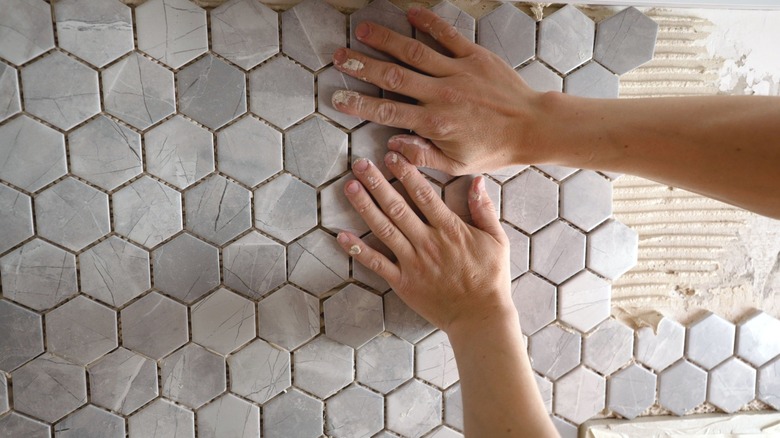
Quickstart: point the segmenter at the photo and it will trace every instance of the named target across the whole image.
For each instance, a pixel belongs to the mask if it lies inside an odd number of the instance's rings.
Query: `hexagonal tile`
[[[108,195],[73,178],[66,178],[37,195],[35,199],[36,220],[38,235],[75,251],[80,250],[106,234],[110,231],[110,224]]]
[[[576,96],[592,98],[617,98],[619,93],[619,78],[614,74],[597,63],[592,62],[567,76],[564,81],[564,92]]]
[[[4,334],[0,339],[0,371],[10,372],[44,351],[42,320],[41,316],[5,300],[0,300],[0,333]]]
[[[507,223],[502,222],[501,225],[509,240],[510,246],[510,275],[513,280],[517,278],[528,271],[529,267],[529,253],[530,241],[529,237],[519,231]]]
[[[157,360],[161,359],[188,342],[188,319],[186,307],[174,301],[155,292],[145,296],[122,310],[120,316],[122,324],[122,345],[127,348],[133,350]]]
[[[285,258],[285,247],[258,233],[253,231],[223,249],[224,282],[226,286],[252,299],[260,298],[286,281]]]
[[[686,355],[688,359],[705,369],[709,370],[723,361],[734,353],[735,336],[736,328],[732,323],[714,314],[709,312],[690,325],[687,332]]]
[[[144,138],[148,172],[179,188],[184,189],[214,171],[214,155],[212,135],[204,129],[185,119],[181,116],[177,115],[152,129],[144,134]]]
[[[758,375],[758,383],[757,387],[758,395],[758,399],[771,406],[776,410],[780,410],[780,356],[760,369]]]
[[[288,247],[288,263],[287,272],[289,281],[318,297],[333,289],[348,279],[349,275],[349,258],[340,247],[334,237],[318,229],[300,239]]]
[[[577,172],[579,169],[569,167],[554,165],[535,165],[534,167],[538,170],[542,171],[545,174],[558,181],[563,181],[563,180]]]
[[[432,432],[425,437],[427,438],[463,438],[463,434],[447,427],[443,426],[436,429]],[[391,435],[387,435],[388,437],[392,437]],[[382,436],[378,438],[383,438]]]
[[[12,373],[12,380],[14,384],[14,410],[51,423],[55,422],[87,403],[87,393],[85,372],[83,367],[71,363],[57,356],[46,353],[23,366]]]
[[[230,390],[235,393],[258,403],[262,405],[291,386],[290,354],[273,346],[262,340],[258,339],[253,342],[235,354],[228,358],[231,378]]]
[[[358,386],[352,386],[326,401],[326,422],[325,431],[327,435],[336,438],[345,438],[359,436],[371,436],[383,428],[384,418],[384,398],[377,394]]]
[[[91,402],[97,405],[124,415],[128,415],[158,396],[157,366],[154,361],[120,347],[93,364],[88,368]]]
[[[739,324],[737,346],[737,354],[751,364],[757,367],[762,366],[780,353],[780,337],[774,335],[780,331],[780,320],[777,319],[763,312],[757,312],[748,317]]]
[[[47,339],[47,351],[58,355],[76,364],[84,365],[94,361],[117,346],[117,328],[116,313],[112,310],[82,296],[79,296],[47,314],[45,318]]]
[[[254,338],[255,332],[255,319],[254,304],[250,301],[235,294],[222,287],[191,307],[192,323],[192,337],[194,342],[209,348],[221,354],[226,355],[234,351],[239,347]]]
[[[556,325],[549,325],[529,338],[528,347],[533,369],[552,380],[556,380],[576,367],[580,362],[581,338],[579,334],[567,331]]]
[[[555,320],[557,306],[556,287],[548,282],[531,273],[527,273],[512,282],[512,299],[518,312],[521,327],[524,334],[531,335]]]
[[[0,18],[0,56],[19,66],[54,47],[51,12],[50,5],[40,0],[11,0],[6,6],[4,12]]]
[[[534,233],[558,217],[558,185],[538,173],[532,170],[527,170],[503,186],[503,218],[527,233]]]
[[[220,175],[213,175],[185,192],[185,204],[186,228],[195,234],[217,245],[222,245],[231,240],[251,227],[252,223],[251,192],[237,184]]]
[[[264,419],[263,436],[267,438],[307,437],[316,438],[322,436],[323,426],[323,402],[315,399],[297,390],[294,389],[275,398],[263,408]]]
[[[3,295],[6,298],[37,310],[47,310],[76,294],[78,289],[76,277],[76,261],[75,256],[39,239],[34,239],[21,247],[0,258],[0,275],[2,279]]]
[[[198,408],[226,390],[225,359],[196,344],[189,344],[162,360],[160,364],[162,387],[162,396],[192,408]]]
[[[489,173],[489,176],[503,184],[504,183],[529,167],[528,165],[515,165],[495,170]]]
[[[317,225],[317,195],[314,189],[289,174],[285,173],[254,191],[255,208],[254,225],[259,229],[283,241],[288,243]]]
[[[454,352],[451,345],[448,337],[444,331],[437,331],[416,344],[415,349],[415,376],[441,389],[445,389],[453,385],[459,378]]]
[[[309,341],[320,332],[320,308],[318,299],[290,285],[285,286],[271,294],[258,304],[258,333],[260,337],[289,350],[292,350]]]
[[[535,373],[533,375],[537,386],[548,414],[552,414],[553,390],[553,383],[547,379]]]
[[[355,285],[351,284],[346,286],[323,303],[325,334],[332,339],[355,348],[359,348],[384,330],[382,298]]]
[[[245,117],[217,133],[217,146],[218,168],[227,175],[251,187],[256,185],[269,178],[282,170],[282,134],[254,117]]]
[[[359,236],[368,232],[369,228],[360,215],[350,203],[344,192],[345,185],[350,181],[355,179],[354,174],[349,173],[331,183],[321,190],[320,195],[322,220],[322,225],[335,233],[343,231],[348,231]]]
[[[607,179],[592,171],[584,170],[562,182],[560,197],[561,195],[560,216],[585,231],[590,231],[612,215],[612,185]]]
[[[314,117],[288,131],[285,137],[285,169],[314,186],[318,186],[346,171],[347,167],[347,135],[319,117]]]
[[[41,59],[24,67],[21,71],[25,110],[30,113],[62,129],[67,130],[95,115],[100,111],[100,101],[97,72],[78,61],[60,52],[55,51]]]
[[[583,339],[583,363],[603,375],[608,375],[613,373],[631,360],[633,355],[634,335],[633,330],[625,325],[613,319],[608,319],[602,323],[589,335]]]
[[[369,83],[361,81],[355,78],[341,72],[334,67],[329,67],[318,74],[317,79],[317,111],[343,127],[347,129],[352,129],[359,125],[363,120],[355,116],[345,114],[339,111],[333,106],[332,99],[334,93],[338,90],[346,90],[356,92],[367,96],[380,97],[382,93],[381,89]]]
[[[16,437],[18,436],[28,438],[51,438],[50,426],[45,424],[20,415],[15,412],[12,412],[7,415],[0,417],[0,432],[3,436]]]
[[[617,74],[621,75],[651,60],[653,55],[659,25],[654,21],[633,7],[630,7],[600,22],[597,27],[594,55],[594,59],[602,64]]]
[[[111,236],[78,256],[81,276],[81,290],[92,297],[115,307],[122,306],[151,287],[149,261],[149,256],[148,252],[115,236]]]
[[[756,394],[756,370],[736,358],[730,358],[710,371],[708,382],[708,392],[707,400],[715,406],[728,413],[733,413],[754,399]]]
[[[89,0],[85,2],[81,0],[67,0],[54,3],[54,15],[59,47],[77,56],[98,67],[102,67],[106,64],[134,49],[133,39],[132,16],[130,8],[118,1]]]
[[[507,3],[502,5],[488,14],[479,19],[479,29],[477,40],[479,44],[495,53],[514,69],[535,55],[536,44],[536,23],[534,19],[522,12],[515,6]]]
[[[143,162],[141,148],[141,138],[139,134],[119,123],[104,116],[100,116],[68,135],[71,164],[71,169],[74,174],[106,190],[112,190],[139,174],[143,171]]]
[[[442,18],[448,23],[456,28],[458,32],[472,42],[475,40],[475,19],[470,15],[448,1],[445,0],[430,8],[431,10]],[[423,32],[416,32],[416,38],[440,53],[450,53],[445,49],[428,34]]]
[[[8,390],[7,379],[5,373],[0,373],[0,416],[9,410]]]
[[[518,73],[525,82],[529,86],[536,91],[541,92],[546,92],[550,91],[561,92],[563,89],[563,79],[556,73],[537,60],[518,70]]]
[[[54,430],[56,438],[75,438],[92,437],[121,438],[125,438],[125,423],[123,418],[98,408],[92,405],[88,405],[83,408],[73,413],[64,419],[55,426]]]
[[[441,423],[442,399],[441,392],[416,380],[412,380],[391,394],[387,396],[387,428],[404,436],[421,436]]]
[[[605,406],[606,384],[605,378],[586,368],[581,366],[555,382],[555,392],[554,409],[555,413],[577,424],[581,424],[603,410]]]
[[[380,293],[384,293],[390,290],[390,286],[384,279],[369,268],[357,262],[353,262],[352,271],[352,278],[372,288]],[[373,233],[369,233],[361,238],[365,245],[374,249],[382,254],[395,263],[396,259],[391,250],[378,238]]]
[[[179,109],[184,114],[198,122],[212,129],[217,129],[246,112],[246,82],[243,72],[210,54],[177,72]]]
[[[154,274],[154,287],[166,294],[190,304],[197,300],[220,284],[219,255],[218,249],[188,234],[182,234],[153,251],[152,255]]]
[[[228,436],[240,438],[260,438],[260,412],[259,408],[229,393],[220,397],[197,411],[197,424],[199,436],[203,438],[216,438]]]
[[[206,51],[208,47],[208,42],[206,12],[195,4],[187,0],[150,0],[135,8],[135,14],[137,33],[138,49],[172,68],[177,69]]]
[[[3,225],[3,231],[0,237],[0,253],[5,252],[33,235],[32,208],[32,203],[30,197],[21,193],[16,190],[4,185],[0,185],[0,221]]]
[[[384,315],[386,330],[411,343],[415,344],[433,332],[436,328],[402,301],[393,290],[383,296],[384,311]]]
[[[469,207],[469,191],[473,181],[478,175],[460,176],[446,185],[444,192],[444,196],[445,204],[466,223],[472,223],[471,213]],[[485,189],[495,208],[497,216],[501,217],[501,187],[494,181],[483,176],[485,185]]]
[[[255,0],[232,0],[210,11],[211,23],[211,36],[212,50],[246,70],[250,69],[278,52],[279,48],[278,20],[277,13]]]
[[[0,61],[0,103],[0,122],[16,114],[21,111],[21,103],[18,80],[17,70],[4,62]]]
[[[558,296],[560,309],[559,316],[560,320],[582,332],[587,332],[609,316],[611,309],[611,287],[609,283],[587,271],[582,271],[560,286]]]
[[[323,0],[306,0],[281,14],[282,32],[282,46],[284,53],[312,70],[318,70],[331,62],[333,54],[338,48],[346,46],[346,17],[333,7]],[[317,35],[317,38],[310,38],[309,35]]]
[[[635,354],[636,360],[648,366],[656,371],[661,371],[682,357],[685,338],[685,328],[678,323],[668,318],[663,318],[658,323],[655,329],[651,327],[641,327],[636,332],[636,349]]]
[[[618,278],[630,269],[637,263],[638,251],[638,232],[617,221],[610,220],[589,233],[587,245],[587,259],[586,264],[588,268],[601,275],[613,280]]]
[[[658,401],[661,406],[669,410],[676,415],[683,415],[704,402],[706,397],[707,383],[707,373],[684,359],[664,370],[659,376],[658,389]]]
[[[534,250],[531,255],[531,269],[556,284],[562,283],[584,268],[585,264],[585,236],[580,231],[558,220],[531,237],[531,246]]]
[[[353,162],[359,158],[369,159],[382,173],[389,180],[393,178],[392,174],[385,164],[384,157],[389,151],[387,145],[389,139],[394,136],[408,132],[401,129],[382,125],[371,122],[362,126],[354,131],[351,136],[351,161]],[[394,8],[396,7],[385,0],[380,0]],[[379,1],[369,4],[379,3]]]
[[[115,231],[133,241],[147,248],[152,248],[183,229],[181,208],[182,204],[180,193],[160,182],[147,176],[144,176],[113,194],[113,210]]]
[[[571,4],[542,19],[539,29],[538,57],[559,72],[565,74],[592,58],[595,35],[595,23]]]
[[[414,349],[411,344],[388,333],[385,333],[376,337],[357,350],[356,375],[357,381],[370,388],[386,394],[413,377],[414,371]]]
[[[463,430],[464,428],[463,409],[462,404],[461,387],[459,383],[457,383],[444,392],[444,423],[456,429]]]
[[[161,398],[156,400],[128,419],[129,438],[140,438],[152,436],[183,438],[195,438],[194,421],[194,413],[167,400]]]
[[[320,336],[299,349],[294,354],[293,358],[295,374],[295,386],[315,395],[320,398],[326,399],[348,385],[353,381],[353,348],[336,342],[324,336]]]
[[[65,142],[62,134],[24,115],[14,119],[0,127],[0,179],[8,182],[27,191],[36,191],[67,173]]]
[[[608,409],[627,419],[633,419],[650,407],[655,402],[656,386],[656,375],[636,364],[633,364],[628,367],[619,371],[610,377],[608,389]]]
[[[315,111],[315,102],[314,76],[305,69],[287,58],[280,56],[272,59],[258,68],[253,70],[249,75],[250,107],[252,112],[280,128],[286,129]]]
[[[174,73],[135,52],[101,72],[103,88],[103,99],[106,112],[139,129],[145,129],[173,113],[176,109],[174,90]]]

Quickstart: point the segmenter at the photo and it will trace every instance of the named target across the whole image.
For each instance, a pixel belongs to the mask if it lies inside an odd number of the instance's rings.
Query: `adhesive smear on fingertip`
[[[354,72],[362,70],[364,68],[364,64],[360,61],[359,60],[350,58],[340,66],[346,70],[352,71]]]
[[[335,105],[348,105],[352,102],[350,101],[359,99],[360,94],[354,91],[348,90],[338,90],[333,93],[332,99],[332,103]]]
[[[359,245],[352,245],[349,250],[349,254],[352,255],[359,255],[362,251]]]

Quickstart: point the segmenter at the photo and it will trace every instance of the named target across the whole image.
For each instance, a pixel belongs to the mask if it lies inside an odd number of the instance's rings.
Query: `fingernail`
[[[349,242],[349,237],[344,233],[340,233],[337,235],[337,239],[339,243],[345,244]]]
[[[417,16],[420,12],[420,8],[414,7],[413,7],[408,10],[408,12],[409,16],[413,17]]]
[[[347,192],[351,194],[355,194],[359,192],[360,188],[360,186],[358,182],[354,180],[347,182],[346,188]]]
[[[347,54],[346,49],[342,48],[341,48],[337,50],[336,51],[333,56],[334,61],[337,65],[341,64],[346,60]]]
[[[363,158],[359,158],[353,162],[353,167],[352,165],[353,170],[358,172],[361,173],[365,172],[368,168],[370,163],[367,159]]]
[[[389,165],[394,165],[398,163],[399,159],[399,158],[398,154],[394,152],[390,152],[385,155],[385,162]]]
[[[368,23],[362,22],[357,27],[355,31],[357,38],[362,39],[368,37],[371,31],[370,25]]]

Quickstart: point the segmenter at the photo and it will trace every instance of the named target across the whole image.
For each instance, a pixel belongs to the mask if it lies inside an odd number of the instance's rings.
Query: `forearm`
[[[548,114],[539,125],[537,137],[548,153],[544,161],[567,166],[629,173],[695,192],[772,217],[780,218],[780,186],[777,182],[780,166],[780,98],[719,96],[712,97],[604,100],[580,98],[550,93],[542,98],[543,114]]]
[[[558,437],[546,411],[537,387],[523,341],[519,323],[516,313],[507,311],[507,315],[499,315],[475,325],[454,327],[447,332],[455,353],[459,373],[464,413],[466,437]]]

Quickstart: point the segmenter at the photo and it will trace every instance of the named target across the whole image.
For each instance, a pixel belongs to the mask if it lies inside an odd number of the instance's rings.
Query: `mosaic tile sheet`
[[[232,0],[209,12],[186,0],[150,0],[133,10],[115,0],[9,0],[0,17],[0,430],[0,437],[113,436],[217,437],[221,436],[462,437],[463,416],[456,364],[447,337],[410,310],[382,280],[349,260],[334,241],[339,229],[368,232],[341,195],[350,162],[359,157],[381,158],[385,139],[398,132],[334,112],[328,100],[333,89],[347,87],[378,95],[379,90],[344,77],[330,66],[332,51],[348,42],[359,47],[345,27],[368,17],[414,37],[399,8],[379,0],[348,17],[321,0],[307,0],[280,14],[253,0]],[[487,176],[512,245],[512,292],[546,408],[561,432],[569,435],[582,421],[603,414],[634,418],[655,404],[681,415],[706,402],[727,413],[755,400],[780,409],[779,321],[760,311],[736,325],[707,314],[687,328],[669,320],[636,331],[610,318],[610,282],[631,268],[636,259],[637,233],[611,219],[611,179],[618,175],[551,166],[515,166]],[[617,97],[619,76],[651,59],[658,25],[631,7],[597,24],[571,5],[538,22],[508,3],[477,21],[447,2],[434,7],[448,20],[513,66],[533,88],[601,98]],[[462,210],[462,193],[470,178],[431,174],[431,183],[453,209]],[[386,250],[369,232],[365,240]]]

